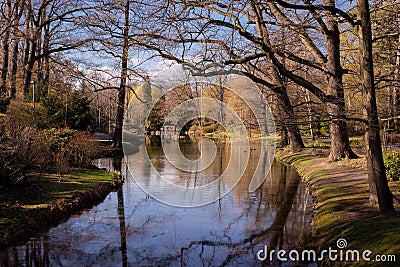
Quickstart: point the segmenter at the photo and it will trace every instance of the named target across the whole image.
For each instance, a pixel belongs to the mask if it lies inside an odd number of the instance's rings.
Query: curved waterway
[[[112,171],[120,169],[125,178],[125,183],[119,191],[110,193],[103,202],[91,209],[75,215],[60,225],[40,234],[21,245],[14,246],[0,253],[0,266],[259,266],[263,265],[282,266],[298,266],[299,262],[280,262],[276,258],[268,262],[261,262],[257,257],[257,252],[266,246],[270,249],[295,249],[310,232],[312,201],[308,191],[293,167],[274,162],[268,177],[262,185],[254,192],[248,192],[248,187],[260,155],[256,145],[249,152],[250,160],[243,177],[234,189],[222,198],[210,204],[192,208],[180,208],[161,203],[143,192],[130,174],[125,160],[106,158],[96,160],[95,165]],[[179,172],[169,164],[160,146],[148,146],[147,149],[153,163],[159,172],[173,174],[176,180],[195,179],[184,172]],[[202,177],[219,177],[226,167],[229,152],[228,145],[218,145],[217,157]],[[183,154],[190,158],[198,157],[197,144],[185,143],[180,145]],[[154,172],[144,165],[142,170],[136,169],[135,173],[140,173],[151,182],[155,181]],[[127,161],[140,160],[139,153],[128,156]]]

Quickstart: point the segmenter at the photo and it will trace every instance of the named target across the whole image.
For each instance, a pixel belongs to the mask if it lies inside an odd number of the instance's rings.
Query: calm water
[[[204,206],[192,208],[180,208],[163,204],[144,193],[126,170],[127,166],[124,160],[103,159],[95,160],[98,166],[109,170],[120,169],[126,177],[126,181],[121,190],[109,194],[103,202],[94,208],[73,216],[65,222],[37,236],[24,244],[12,247],[0,253],[0,266],[239,266],[261,266],[262,264],[256,257],[256,253],[267,244],[269,248],[293,249],[301,242],[303,234],[310,232],[310,223],[311,199],[305,186],[301,181],[294,168],[274,162],[269,176],[260,188],[249,194],[248,188],[255,166],[260,156],[256,146],[250,153],[250,160],[244,176],[236,187],[220,200]],[[214,179],[224,170],[229,153],[228,146],[219,145],[217,157],[199,181],[183,172],[179,172],[168,163],[159,146],[148,147],[153,162],[160,172],[173,174],[174,179],[184,184],[185,180],[202,183]],[[196,158],[199,152],[194,145],[189,143],[181,146],[183,153],[189,158]],[[136,174],[140,173],[151,182],[156,181],[148,167],[143,165],[143,169],[136,170]],[[275,266],[284,265],[298,265],[298,263],[282,263],[275,261],[266,264]],[[128,161],[138,161],[139,153],[128,156]]]

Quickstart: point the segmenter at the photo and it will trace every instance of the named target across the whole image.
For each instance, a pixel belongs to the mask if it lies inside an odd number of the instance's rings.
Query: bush
[[[21,182],[32,173],[42,173],[48,170],[52,160],[50,150],[50,148],[45,136],[38,130],[31,128],[26,128],[19,132],[15,132],[12,136],[1,143],[2,149],[0,153],[0,184],[5,185],[16,184]]]
[[[75,130],[72,130],[68,128],[61,129],[51,128],[53,129],[43,130],[44,134],[48,137],[49,142],[52,153],[57,153],[65,149],[65,147],[73,138],[76,132]]]
[[[32,174],[42,173],[48,171],[54,166],[59,175],[66,173],[72,167],[87,167],[91,162],[97,151],[95,143],[90,141],[94,139],[87,133],[69,129],[54,129],[40,130],[52,124],[47,117],[46,109],[39,104],[36,103],[34,121],[32,116],[33,108],[32,103],[27,103],[14,100],[8,106],[6,114],[0,114],[0,185],[8,185],[20,183]],[[84,118],[88,116],[84,114]]]
[[[48,119],[49,123],[49,127],[60,127],[64,125],[65,123],[64,117],[65,111],[65,105],[62,100],[58,93],[54,92],[50,92],[40,100],[45,110],[47,119]]]
[[[6,113],[7,108],[10,103],[11,99],[12,98],[5,95],[6,94],[1,93],[0,96],[0,113]]]
[[[58,175],[65,174],[72,167],[86,167],[90,165],[97,152],[96,144],[93,142],[94,138],[90,135],[88,133],[80,132],[66,128],[67,129],[56,129],[45,130],[44,132],[48,139],[51,152],[53,156],[56,169]]]
[[[86,167],[90,166],[92,161],[96,155],[98,150],[95,143],[95,139],[90,134],[83,132],[75,132],[73,138],[66,144],[65,149],[69,155],[69,163],[73,166],[82,167]]]
[[[398,181],[400,176],[400,151],[395,151],[391,150],[393,151],[384,151],[383,154],[384,162],[387,178],[391,181]]]

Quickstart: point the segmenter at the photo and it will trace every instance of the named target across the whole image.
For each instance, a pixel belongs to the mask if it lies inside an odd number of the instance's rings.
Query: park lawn
[[[105,170],[95,169],[78,169],[69,172],[61,177],[55,174],[50,174],[38,175],[31,177],[30,181],[23,185],[10,187],[0,187],[0,240],[6,239],[7,232],[6,230],[20,219],[31,214],[35,210],[39,210],[47,207],[53,204],[69,198],[78,193],[82,193],[95,186],[101,184],[111,184],[115,179],[115,175]]]

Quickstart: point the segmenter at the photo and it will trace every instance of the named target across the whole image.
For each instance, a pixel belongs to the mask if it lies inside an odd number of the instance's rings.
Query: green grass
[[[365,145],[365,137],[363,136],[355,136],[353,137],[349,137],[350,146],[361,146]]]
[[[90,187],[91,187],[100,183],[105,183],[109,182],[113,180],[113,174],[105,170],[75,170],[70,172],[66,175],[60,178],[60,177],[54,174],[45,176],[46,181],[43,185],[43,190],[47,193],[43,194],[51,201],[56,201],[60,198],[64,198],[71,197],[75,193],[83,192]]]
[[[346,167],[359,169],[363,170],[367,170],[367,165],[366,156],[359,155],[360,157],[356,159],[343,159],[339,161],[332,163],[333,164],[339,167]]]
[[[8,228],[19,219],[31,214],[32,210],[44,208],[50,205],[72,196],[77,193],[82,193],[94,186],[100,184],[109,184],[115,179],[115,175],[105,170],[95,169],[85,170],[74,170],[61,177],[54,174],[45,175],[41,177],[38,176],[32,177],[28,184],[10,187],[0,187],[0,241],[6,237],[7,233],[6,229]]]
[[[296,167],[301,175],[308,184],[316,203],[314,208],[313,227],[314,239],[315,247],[319,249],[326,249],[330,247],[336,250],[336,241],[340,238],[345,238],[348,243],[347,249],[356,249],[362,252],[367,249],[372,251],[374,255],[387,255],[392,254],[396,255],[397,262],[387,262],[383,263],[375,262],[368,262],[368,266],[399,266],[400,256],[400,214],[381,214],[377,208],[369,206],[369,188],[368,183],[348,186],[334,185],[325,182],[326,179],[332,179],[332,177],[327,176],[325,166],[321,168],[314,168],[312,165],[316,157],[310,156],[310,150],[306,150],[296,153],[288,153],[281,150],[277,150],[276,157],[280,160]],[[330,266],[365,266],[366,262],[329,262]],[[339,171],[345,167],[360,167],[360,162],[355,163],[345,162],[344,164],[330,163],[332,167],[336,167]],[[400,194],[400,182],[391,182],[389,185],[393,194],[399,198]],[[347,171],[343,169],[343,174]]]

